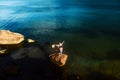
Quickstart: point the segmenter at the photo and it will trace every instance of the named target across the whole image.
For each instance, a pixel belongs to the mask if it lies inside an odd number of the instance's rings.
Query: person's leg
[[[59,54],[61,55],[63,52],[63,48],[60,48],[60,50]]]

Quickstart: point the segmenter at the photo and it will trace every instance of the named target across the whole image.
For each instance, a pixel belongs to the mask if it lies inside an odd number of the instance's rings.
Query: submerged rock
[[[59,55],[58,53],[53,53],[55,54],[52,54],[49,56],[51,61],[59,66],[64,66],[68,57],[68,55],[64,54]]]
[[[24,36],[18,33],[15,33],[8,30],[0,30],[0,45],[4,45],[8,44],[6,45],[11,44],[18,44],[24,41]]]
[[[27,57],[37,59],[43,59],[41,60],[45,59],[45,54],[37,47],[29,47],[27,48],[23,48],[19,49],[15,52],[11,54],[11,57],[14,59],[21,59]]]

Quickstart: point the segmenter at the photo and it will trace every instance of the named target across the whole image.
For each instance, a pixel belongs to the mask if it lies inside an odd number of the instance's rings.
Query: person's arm
[[[63,46],[64,42],[64,40],[62,43]]]
[[[54,45],[57,47],[59,47],[59,45],[57,44]]]

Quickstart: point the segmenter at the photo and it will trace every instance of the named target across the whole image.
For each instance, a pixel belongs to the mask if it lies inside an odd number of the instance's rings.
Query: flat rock
[[[23,40],[24,42],[24,36],[21,34],[12,32],[8,30],[0,30],[0,45],[11,44],[18,44],[22,42]]]
[[[64,66],[68,57],[68,55],[67,54],[63,54],[59,55],[58,53],[54,53],[49,56],[51,61],[59,66]]]

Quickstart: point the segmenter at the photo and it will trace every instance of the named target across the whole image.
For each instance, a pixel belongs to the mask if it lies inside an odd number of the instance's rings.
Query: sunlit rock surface
[[[23,40],[24,42],[24,36],[21,34],[12,32],[8,30],[0,30],[0,45],[9,44],[18,44],[22,42]]]
[[[62,54],[60,55],[57,53],[53,53],[55,54],[52,54],[49,56],[51,61],[59,66],[64,66],[68,57],[66,54]]]
[[[34,43],[36,41],[32,39],[27,39],[27,42],[30,43]]]

